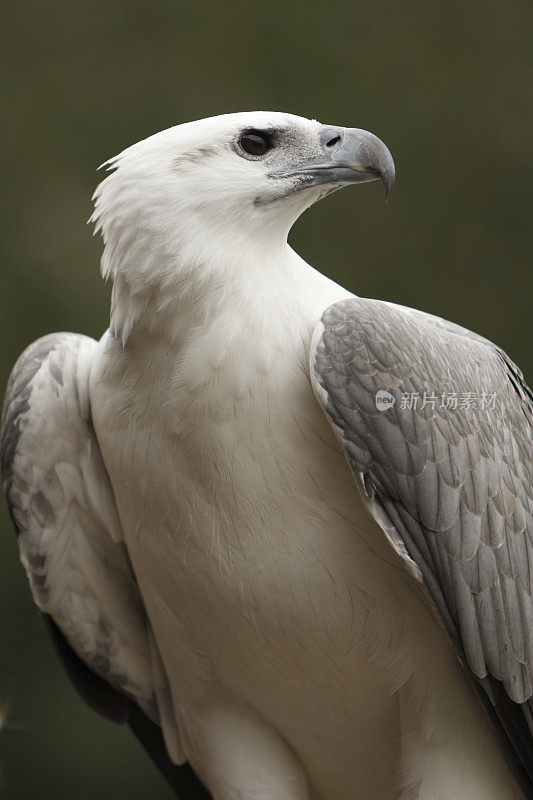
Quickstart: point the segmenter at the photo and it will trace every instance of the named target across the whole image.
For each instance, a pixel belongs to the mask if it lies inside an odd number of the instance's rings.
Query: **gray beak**
[[[366,182],[381,179],[384,185],[385,201],[389,197],[394,184],[395,174],[394,162],[386,145],[375,135],[365,130],[353,128],[338,128],[324,125],[319,137],[322,153],[319,157],[281,173],[276,173],[273,177],[282,177],[299,176],[301,180],[298,190],[321,184],[333,184],[344,185],[352,183]]]

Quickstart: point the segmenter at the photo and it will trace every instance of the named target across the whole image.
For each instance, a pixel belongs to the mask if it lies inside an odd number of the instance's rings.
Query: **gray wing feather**
[[[22,354],[14,368],[6,392],[1,429],[2,477],[10,511],[18,532],[20,552],[35,601],[41,612],[49,617],[77,656],[103,681],[134,700],[151,720],[160,725],[162,707],[171,703],[168,687],[161,665],[153,656],[155,646],[127,553],[113,495],[91,422],[88,378],[97,343],[88,337],[72,334],[53,334],[35,342]],[[165,734],[170,751],[176,760],[181,759],[176,734],[167,723]],[[60,653],[67,654],[66,645],[61,643]]]
[[[516,365],[495,345],[463,328],[426,314],[379,301],[354,298],[329,306],[315,332],[311,352],[311,376],[314,390],[343,446],[354,474],[361,479],[369,508],[415,575],[419,571],[458,651],[493,702],[507,705],[499,715],[509,737],[527,737],[527,768],[532,770],[533,618],[532,585],[533,559],[533,397]],[[376,394],[380,389],[391,394],[395,401],[384,410],[377,410]]]

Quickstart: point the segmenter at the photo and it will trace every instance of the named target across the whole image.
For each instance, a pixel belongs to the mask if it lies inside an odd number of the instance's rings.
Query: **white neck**
[[[144,335],[162,334],[167,341],[181,342],[195,329],[208,327],[223,315],[238,320],[241,327],[251,325],[261,334],[261,329],[271,329],[275,318],[289,329],[308,316],[310,325],[325,305],[337,298],[339,291],[345,296],[345,292],[305,263],[281,237],[273,237],[263,244],[231,241],[231,246],[217,247],[216,237],[193,249],[186,239],[178,250],[152,245],[149,250],[144,246],[133,248],[114,273],[110,330],[126,344],[132,332]]]

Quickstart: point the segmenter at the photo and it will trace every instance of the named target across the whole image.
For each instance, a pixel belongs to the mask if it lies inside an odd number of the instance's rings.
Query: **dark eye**
[[[241,135],[239,143],[243,150],[247,153],[254,156],[261,156],[265,154],[270,150],[272,145],[270,138],[266,133],[258,131],[251,131]]]

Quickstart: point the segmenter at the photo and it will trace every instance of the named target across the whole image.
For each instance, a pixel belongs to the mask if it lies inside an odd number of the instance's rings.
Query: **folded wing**
[[[343,447],[367,505],[411,573],[426,585],[463,663],[467,663],[478,690],[528,797],[533,795],[533,490],[532,395],[516,365],[495,345],[465,329],[426,314],[379,301],[354,298],[329,306],[315,332],[311,350],[311,376],[313,387]]]
[[[113,722],[128,723],[176,791],[184,798],[207,797],[188,767],[175,766],[183,761],[167,682],[126,549],[112,491],[92,425],[88,388],[88,376],[98,343],[85,336],[64,333],[45,336],[26,349],[12,371],[6,395],[1,428],[2,474],[9,507],[18,533],[21,556],[37,606],[43,614],[59,654],[75,687],[94,710]]]

